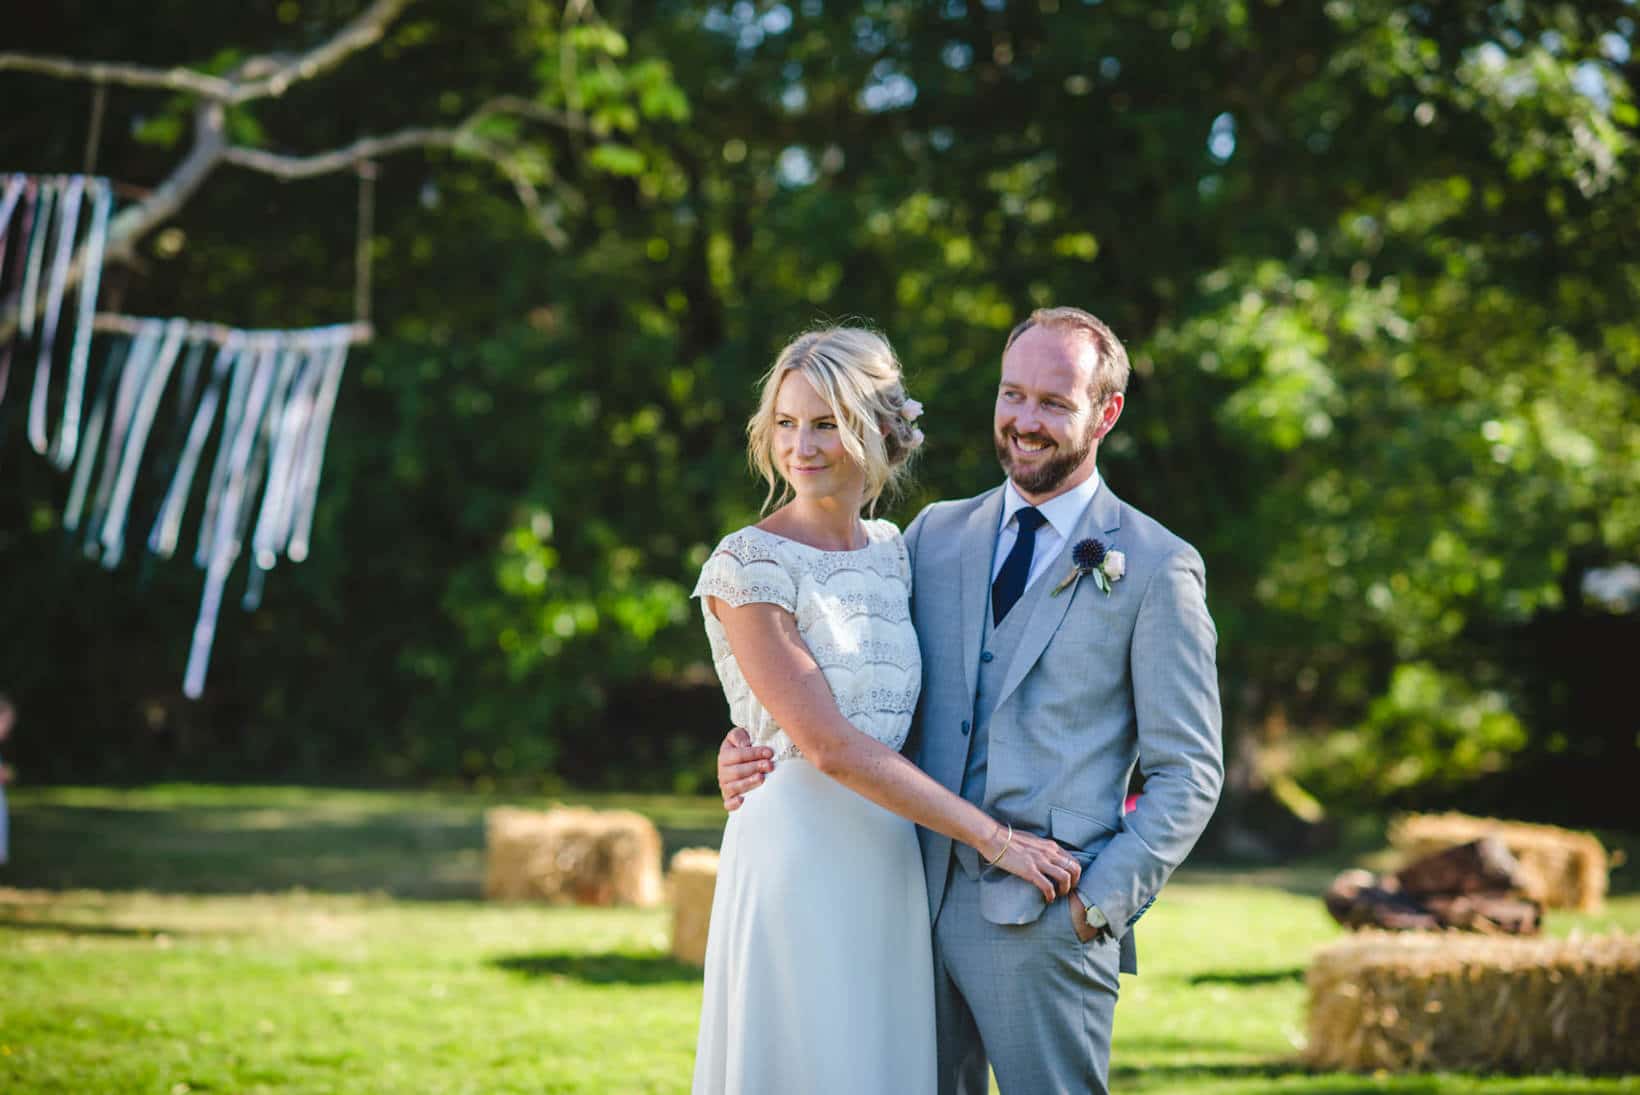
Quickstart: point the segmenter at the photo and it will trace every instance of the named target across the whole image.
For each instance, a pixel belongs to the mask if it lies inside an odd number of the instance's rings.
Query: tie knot
[[[1015,512],[1014,516],[1019,528],[1022,533],[1032,533],[1047,521],[1045,517],[1038,509],[1031,507],[1024,507]]]

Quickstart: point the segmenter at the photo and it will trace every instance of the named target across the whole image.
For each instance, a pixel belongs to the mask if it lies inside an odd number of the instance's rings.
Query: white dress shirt
[[[1100,488],[1100,476],[1096,472],[1082,484],[1035,507],[1046,520],[1035,533],[1031,567],[1025,588],[1029,589],[1041,576],[1060,551]],[[1018,526],[1014,518],[1018,510],[1032,506],[1009,479],[1005,486],[1002,519],[997,535],[993,557],[993,584],[1018,536]]]

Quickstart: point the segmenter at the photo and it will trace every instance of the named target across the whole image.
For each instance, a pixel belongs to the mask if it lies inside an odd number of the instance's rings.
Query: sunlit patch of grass
[[[700,974],[666,956],[667,910],[598,910],[489,905],[476,900],[485,801],[462,796],[275,788],[174,787],[126,791],[30,791],[14,799],[14,863],[1,877],[0,928],[0,1092],[328,1092],[683,1092],[690,1085]],[[1640,1092],[1640,1078],[1313,1075],[1297,1064],[1304,1032],[1304,972],[1313,949],[1339,936],[1316,895],[1330,865],[1249,873],[1185,870],[1140,924],[1141,976],[1124,980],[1114,1042],[1112,1082],[1118,1092],[1443,1092]],[[722,814],[715,801],[654,796],[575,796],[572,802],[637,807],[662,823],[672,842],[711,843]],[[1550,932],[1640,930],[1640,896],[1624,895],[1598,916],[1551,913]]]

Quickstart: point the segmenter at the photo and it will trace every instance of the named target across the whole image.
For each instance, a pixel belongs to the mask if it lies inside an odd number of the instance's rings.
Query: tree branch
[[[235,82],[228,101],[238,104],[260,98],[282,95],[293,83],[314,78],[339,64],[348,56],[375,44],[408,5],[411,0],[375,0],[370,7],[335,35],[314,49],[289,60],[271,55],[249,60],[240,70],[241,80]],[[273,70],[261,76],[264,68],[271,65]]]
[[[110,222],[104,261],[134,263],[136,240],[178,212],[219,163],[226,162],[291,181],[336,172],[369,160],[416,148],[443,147],[486,159],[506,177],[541,234],[555,247],[564,248],[570,242],[557,222],[556,207],[543,202],[534,180],[515,154],[476,132],[483,119],[506,113],[573,132],[586,132],[590,128],[580,113],[558,111],[517,95],[489,99],[457,127],[412,127],[387,135],[362,138],[340,148],[303,157],[229,145],[224,131],[227,106],[284,93],[293,83],[320,75],[353,53],[377,43],[411,0],[376,0],[356,19],[321,45],[301,55],[265,54],[248,58],[228,77],[215,77],[185,68],[164,69],[0,52],[0,69],[30,72],[61,78],[169,90],[196,95],[203,99],[195,113],[195,144],[168,177],[141,200],[118,213]],[[9,339],[17,329],[21,306],[34,307],[34,302],[22,302],[20,288],[0,302],[0,343]],[[84,274],[85,255],[82,248],[70,266],[66,288],[78,286]]]
[[[377,0],[342,30],[316,48],[300,55],[269,54],[250,58],[230,77],[217,77],[184,67],[162,68],[120,63],[84,62],[66,58],[15,53],[0,53],[0,71],[28,72],[57,78],[190,93],[212,101],[236,104],[283,94],[292,84],[315,77],[341,63],[348,56],[377,43],[411,0]]]
[[[34,73],[64,79],[141,88],[153,88],[190,93],[213,100],[225,100],[231,96],[234,86],[231,81],[181,67],[162,69],[121,63],[83,62],[66,58],[15,53],[0,53],[0,71],[14,71]]]
[[[135,260],[134,244],[137,239],[175,213],[190,198],[220,160],[226,148],[224,107],[218,102],[212,101],[202,105],[195,114],[195,142],[187,155],[165,180],[142,200],[117,213],[110,221],[104,256],[104,263]],[[22,302],[20,286],[0,302],[0,344],[10,339],[18,327]],[[67,275],[65,290],[78,286],[85,273],[86,251],[83,244],[75,254]],[[32,309],[36,302],[29,301],[25,304]]]
[[[463,147],[465,135],[461,129],[441,128],[410,128],[389,135],[363,138],[343,147],[307,156],[285,155],[252,148],[235,146],[226,148],[221,157],[224,162],[265,173],[289,181],[342,171],[364,161],[411,149],[431,147]]]
[[[535,184],[508,150],[476,135],[472,128],[484,116],[498,112],[488,106],[457,128],[411,128],[383,136],[363,138],[343,147],[308,156],[288,156],[245,147],[226,147],[221,154],[222,161],[277,177],[288,181],[332,173],[394,153],[419,148],[441,147],[473,155],[492,163],[508,180],[518,198],[548,242],[561,249],[569,243],[550,207],[543,202]]]
[[[485,118],[499,114],[510,114],[573,132],[584,133],[591,132],[591,127],[580,113],[555,110],[523,97],[510,95],[496,97],[485,102],[461,125],[461,129],[470,130]]]

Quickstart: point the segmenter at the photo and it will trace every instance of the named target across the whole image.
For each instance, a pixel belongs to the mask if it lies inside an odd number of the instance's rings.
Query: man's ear
[[[1100,409],[1099,414],[1100,421],[1096,429],[1096,439],[1101,440],[1113,429],[1122,412],[1125,405],[1124,393],[1116,392],[1110,395]]]

